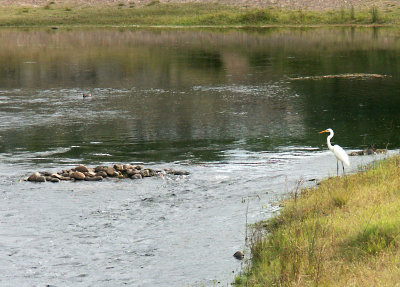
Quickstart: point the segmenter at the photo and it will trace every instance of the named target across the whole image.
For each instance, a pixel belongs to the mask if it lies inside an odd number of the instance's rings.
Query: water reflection
[[[223,150],[239,148],[256,151],[271,151],[287,146],[306,146],[323,147],[325,141],[315,132],[330,127],[335,130],[341,145],[350,148],[359,148],[371,144],[381,147],[396,148],[400,146],[399,132],[400,118],[397,112],[399,80],[398,31],[390,29],[290,29],[236,30],[221,32],[217,30],[62,30],[57,31],[0,29],[0,114],[1,152],[29,154],[60,148],[61,152],[36,159],[42,161],[62,161],[66,159],[83,159],[89,162],[138,160],[136,161],[223,161]],[[390,75],[382,79],[336,79],[289,81],[290,77],[339,74],[345,73],[372,73]],[[90,91],[95,95],[92,99],[82,99],[81,94]]]

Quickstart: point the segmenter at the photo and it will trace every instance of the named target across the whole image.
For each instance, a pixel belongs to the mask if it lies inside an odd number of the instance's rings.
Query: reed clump
[[[375,163],[366,171],[343,177],[330,178],[321,182],[319,186],[302,190],[299,197],[292,197],[284,201],[284,207],[277,216],[258,226],[258,231],[252,240],[251,249],[251,263],[241,276],[236,278],[236,284],[243,286],[350,286],[396,286],[400,279],[400,155]]]

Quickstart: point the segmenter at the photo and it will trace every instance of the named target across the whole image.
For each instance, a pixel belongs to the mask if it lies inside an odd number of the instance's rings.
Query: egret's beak
[[[324,130],[318,133],[321,133],[319,134],[323,133],[328,132],[328,130]]]

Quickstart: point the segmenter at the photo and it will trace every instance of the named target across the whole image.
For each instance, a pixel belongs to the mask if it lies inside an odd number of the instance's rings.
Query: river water
[[[15,29],[0,30],[0,263],[0,286],[225,286],[230,284],[243,266],[231,256],[238,250],[245,250],[246,224],[270,217],[278,211],[278,202],[298,185],[311,186],[318,180],[336,174],[336,160],[326,147],[326,137],[317,132],[330,127],[336,131],[333,141],[348,150],[362,149],[371,144],[378,148],[388,148],[392,154],[400,147],[399,82],[400,71],[399,31],[390,29],[321,28],[317,29],[189,30],[81,29],[77,30]],[[189,171],[191,175],[137,180],[107,180],[100,182],[29,183],[22,180],[33,171],[56,171],[82,164],[91,166],[116,163],[138,163],[155,168],[172,168]],[[378,156],[351,157],[351,172],[375,160]],[[310,78],[306,77],[360,73],[377,75],[373,76]],[[81,94],[91,92],[92,98],[83,98]]]

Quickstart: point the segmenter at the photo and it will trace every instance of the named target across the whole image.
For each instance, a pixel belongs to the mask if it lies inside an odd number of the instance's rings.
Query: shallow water
[[[337,132],[333,140],[348,150],[366,148],[370,143],[379,148],[399,149],[400,118],[397,111],[400,99],[397,94],[399,84],[397,31],[387,29],[313,29],[237,31],[147,30],[56,30],[0,30],[2,41],[0,45],[0,237],[0,283],[7,286],[67,285],[82,286],[197,286],[228,285],[240,270],[242,264],[231,256],[235,251],[245,249],[246,224],[271,216],[278,210],[277,202],[301,181],[303,186],[313,185],[318,180],[336,173],[336,160],[326,148],[326,137],[316,132],[331,127]],[[118,181],[32,184],[21,180],[33,171],[56,171],[82,163],[89,165],[118,163],[138,163],[157,168],[169,167],[189,171],[191,175]],[[317,80],[291,80],[289,78],[362,72],[389,76],[382,78],[340,78]],[[351,157],[352,171],[378,158],[374,156]],[[82,98],[82,93],[93,93],[91,98]]]

